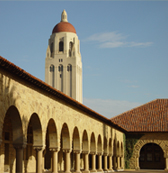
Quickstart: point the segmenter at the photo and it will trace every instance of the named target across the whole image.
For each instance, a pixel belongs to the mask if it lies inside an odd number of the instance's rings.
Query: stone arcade
[[[140,169],[163,169],[168,170],[168,99],[158,99],[110,119],[106,118],[87,107],[82,104],[82,65],[79,47],[79,41],[75,29],[67,20],[67,13],[63,11],[60,23],[54,27],[52,34],[50,38],[46,56],[45,79],[46,83],[36,78],[22,69],[0,56],[0,172],[13,173],[40,173],[49,171],[53,173],[63,172],[67,173],[74,172],[74,173],[105,172],[121,171],[128,168],[133,170]]]

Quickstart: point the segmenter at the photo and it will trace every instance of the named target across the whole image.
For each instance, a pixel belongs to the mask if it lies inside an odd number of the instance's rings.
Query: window
[[[61,71],[63,71],[63,65],[59,65],[58,69],[59,73]]]
[[[50,72],[54,72],[54,66],[52,64],[50,67]]]
[[[74,42],[70,42],[69,45],[69,57],[73,56],[72,55],[73,43]]]
[[[59,51],[62,52],[63,52],[64,47],[63,42],[64,41],[60,41],[59,44]]]
[[[52,55],[53,52],[53,41],[50,46],[50,51]]]

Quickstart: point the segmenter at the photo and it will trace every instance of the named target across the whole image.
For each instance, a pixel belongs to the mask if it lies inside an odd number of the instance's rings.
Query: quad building
[[[106,172],[121,171],[125,169],[130,169],[134,170],[141,169],[161,169],[168,170],[168,99],[157,99],[146,104],[126,112],[111,119],[106,118],[98,113],[82,104],[82,65],[79,42],[75,28],[68,22],[66,13],[64,10],[61,16],[61,22],[56,25],[49,40],[46,56],[45,77],[45,82],[38,79],[2,57],[0,57],[0,172],[11,173],[35,173],[50,172],[54,173],[63,172],[68,173],[72,172],[75,173]]]

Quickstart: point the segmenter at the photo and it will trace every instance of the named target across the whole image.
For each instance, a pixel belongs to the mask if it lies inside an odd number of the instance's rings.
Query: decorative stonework
[[[164,155],[165,159],[168,155],[168,134],[166,133],[154,133],[152,134],[147,134],[140,138],[137,143],[136,143],[134,147],[132,156],[130,160],[129,161],[129,165],[130,169],[139,169],[139,165],[138,161],[139,163],[140,152],[141,148],[146,144],[150,143],[154,143],[158,145],[162,148]]]

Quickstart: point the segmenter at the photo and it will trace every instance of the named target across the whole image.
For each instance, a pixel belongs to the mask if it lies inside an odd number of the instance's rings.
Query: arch
[[[19,111],[18,110],[13,104],[12,106],[10,106],[6,112],[3,123],[2,135],[4,151],[3,156],[4,154],[4,167],[0,170],[4,170],[2,171],[5,172],[8,170],[13,170],[14,168],[14,163],[15,165],[15,171],[19,171],[17,170],[22,169],[22,165],[18,167],[22,162],[19,162],[18,157],[18,148],[22,149],[19,151],[21,151],[22,152],[21,157],[23,156],[23,150],[22,150],[24,144],[25,139],[23,137],[23,132],[22,123]],[[11,153],[16,153],[16,155],[11,155]],[[16,151],[14,149],[15,147]],[[23,159],[22,157],[21,159]]]
[[[70,150],[70,136],[68,127],[66,123],[64,123],[62,127],[61,133],[61,137],[62,141],[61,140],[62,148],[62,149],[66,149]]]
[[[165,167],[165,161],[164,154],[162,149],[158,144],[152,143],[148,143],[146,144],[141,148],[140,152],[139,163],[140,169],[164,169]]]
[[[79,132],[77,127],[74,128],[73,137],[73,150],[77,150],[80,151],[80,141]]]
[[[90,145],[90,153],[96,153],[96,147],[95,136],[93,132],[92,132],[91,136]]]
[[[102,142],[100,134],[98,137],[97,146],[97,153],[100,153],[101,155],[102,151]]]
[[[23,134],[22,122],[20,116],[20,114],[18,110],[15,106],[10,106],[7,111],[4,119],[4,122],[3,131],[5,127],[5,120],[9,118],[11,122],[12,128],[13,144],[22,144],[24,143]]]
[[[110,137],[109,142],[109,154],[112,155],[113,154],[112,147],[112,139]]]
[[[84,130],[82,140],[82,148],[83,152],[88,152],[89,150],[89,146],[88,143],[89,145],[88,140],[88,135],[86,130]]]
[[[147,140],[143,139],[138,140],[134,147],[132,156],[130,160],[131,164],[135,166],[133,167],[139,169],[139,163],[137,162],[139,162],[140,151],[143,146],[148,143],[154,143],[160,146],[164,153],[165,156],[166,154],[166,150],[165,150],[167,147],[165,143],[163,142],[165,141],[159,140],[155,140],[155,139],[154,137],[150,137],[152,138]],[[139,160],[137,161],[135,160]]]
[[[42,139],[42,128],[41,123],[39,117],[36,113],[33,113],[29,121],[27,133],[28,132],[29,128],[32,128],[33,140],[33,146],[36,147],[37,145],[37,147],[41,146],[39,147],[43,146]]]
[[[108,138],[104,137],[104,153],[107,154],[108,153],[107,146],[108,146],[107,143],[107,139]]]
[[[50,149],[56,149],[58,148],[58,144],[57,133],[56,126],[54,120],[51,118],[48,123],[46,133],[46,146],[44,154],[45,152],[45,169],[49,169],[51,168],[51,164],[52,152],[51,153]]]
[[[57,130],[56,126],[55,121],[51,118],[48,123],[47,128],[47,129],[49,136],[49,147],[52,148],[58,148],[58,141]]]
[[[120,156],[120,144],[118,140],[117,143],[117,156]]]

